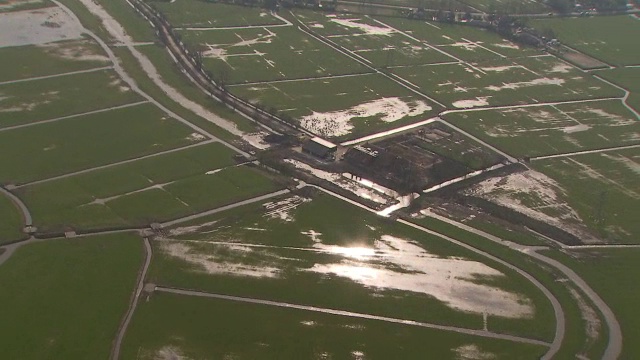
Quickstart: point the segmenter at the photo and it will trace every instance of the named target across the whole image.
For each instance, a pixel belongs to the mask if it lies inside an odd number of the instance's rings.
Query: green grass
[[[577,18],[561,18],[533,20],[529,24],[539,29],[551,28],[555,33],[557,37],[561,42],[598,59],[614,65],[632,65],[640,63],[640,49],[637,45],[636,39],[640,36],[640,22],[631,16],[627,15],[603,16]]]
[[[256,7],[254,8],[234,5],[220,4],[211,2],[196,0],[186,0],[177,2],[155,1],[151,4],[161,11],[168,19],[171,24],[176,27],[224,27],[239,26],[283,24],[283,22],[273,16],[266,10]]]
[[[5,65],[0,68],[0,82],[59,74],[106,66],[110,65],[106,56],[104,60],[87,58],[82,57],[87,56],[103,55],[102,49],[95,42],[83,39],[57,42],[44,46],[38,46],[34,45],[15,47],[0,48],[0,57]]]
[[[212,72],[214,78],[219,79],[228,84],[337,75],[367,72],[368,69],[351,59],[341,54],[294,27],[240,29],[209,31],[182,31],[180,34],[184,42],[195,48],[203,51],[203,63],[205,68]],[[209,53],[211,47],[223,50],[226,59]]]
[[[0,222],[0,244],[6,243],[24,238],[27,235],[22,232],[24,225],[22,216],[18,209],[10,199],[5,196],[0,194],[0,219],[3,219]]]
[[[444,103],[449,104],[454,108],[469,107],[464,101],[482,99],[483,102],[473,106],[492,105],[514,105],[611,97],[624,95],[621,91],[573,68],[563,68],[562,73],[554,68],[565,65],[555,58],[549,57],[539,57],[526,59],[485,61],[474,66],[459,64],[448,64],[433,66],[417,66],[392,69],[394,73],[416,85],[424,92]]]
[[[640,112],[640,68],[618,68],[597,72],[598,75],[626,89],[632,93],[627,101],[629,105],[639,112]]]
[[[620,249],[574,250],[564,253],[557,251],[545,251],[544,254],[565,264],[578,273],[607,304],[613,311],[621,327],[623,338],[623,347],[620,359],[632,359],[640,357],[640,345],[636,341],[640,336],[640,319],[637,305],[640,298],[640,291],[636,285],[639,274],[637,265],[640,258],[640,249]]]
[[[55,176],[150,154],[193,143],[189,138],[193,130],[161,113],[156,107],[147,104],[128,108],[74,118],[7,131],[0,132],[0,167],[4,170],[0,176],[0,182],[17,184]]]
[[[634,115],[617,100],[527,108],[494,110],[458,113],[446,115],[447,120],[485,141],[514,156],[521,157],[530,157],[637,144],[636,134],[640,133],[640,121],[636,120]]]
[[[0,334],[4,340],[2,348],[3,356],[9,359],[108,359],[113,340],[128,306],[135,284],[137,272],[143,260],[141,240],[133,235],[120,234],[116,235],[50,241],[26,245],[18,249],[0,268],[0,305],[4,309],[0,326]]]
[[[496,358],[515,359],[536,359],[546,351],[541,347],[514,343],[378,321],[358,319],[291,309],[278,308],[212,299],[188,297],[157,292],[153,294],[150,301],[141,303],[136,312],[123,347],[123,359],[152,359],[163,349],[169,349],[188,357],[197,359],[206,357],[244,359],[311,359],[315,358],[350,359],[360,350],[366,358],[381,359],[401,358],[406,359],[452,359],[459,358],[462,346],[477,348],[481,354],[489,353]]]
[[[534,277],[539,281],[557,298],[561,305],[565,316],[565,335],[560,349],[555,358],[561,359],[573,358],[578,354],[584,354],[591,358],[600,358],[607,344],[607,338],[606,329],[602,329],[599,338],[590,341],[586,332],[587,323],[582,319],[581,311],[570,292],[567,283],[558,281],[566,277],[549,267],[540,263],[528,256],[495,243],[484,238],[435,219],[426,217],[419,219],[411,219],[412,222],[462,241],[476,248],[489,253],[509,263],[514,264]],[[556,323],[552,315],[547,321],[551,323]],[[506,323],[501,326],[512,326],[516,325]],[[575,291],[580,291],[572,285]]]
[[[175,63],[164,46],[160,45],[152,46],[139,47],[137,49],[150,59],[165,82],[173,87],[186,97],[225,119],[233,121],[237,125],[240,130],[247,132],[256,132],[256,124],[219,102],[204,94],[202,90],[193,84]]]
[[[283,114],[299,121],[301,117],[321,113],[344,111],[365,103],[390,97],[396,97],[409,104],[411,108],[416,108],[416,101],[423,101],[429,106],[436,107],[401,86],[377,74],[371,74],[353,77],[285,82],[257,85],[244,85],[230,87],[231,92],[252,102],[275,108]],[[429,118],[436,112],[427,110],[423,114],[411,116],[408,115],[394,122],[388,122],[382,121],[383,114],[378,114],[368,117],[354,115],[350,121],[353,128],[342,135],[337,131],[338,127],[328,122],[320,122],[308,121],[307,126],[312,132],[330,137],[348,138],[378,130],[386,129]]]
[[[200,225],[186,224],[168,235],[187,232],[176,237],[196,242],[159,241],[155,243],[155,260],[149,271],[150,282],[169,286],[199,289],[212,292],[309,305],[422,321],[476,328],[482,328],[482,315],[476,312],[464,312],[446,304],[441,299],[417,290],[413,291],[381,287],[368,287],[345,276],[317,273],[310,270],[330,266],[357,264],[356,260],[336,253],[317,251],[317,246],[304,232],[311,230],[321,233],[322,246],[365,247],[373,248],[383,235],[391,235],[414,242],[438,259],[468,259],[452,266],[464,267],[474,261],[483,262],[506,276],[478,276],[470,281],[500,289],[530,299],[535,309],[535,317],[511,320],[497,316],[489,316],[490,329],[548,340],[551,324],[548,320],[548,306],[531,285],[522,281],[511,271],[447,242],[354,208],[327,195],[316,195],[311,202],[300,206],[293,215],[295,220],[291,222],[265,218],[265,211],[258,204],[200,220]],[[192,256],[205,258],[219,265],[219,272],[207,273],[200,263],[194,263],[172,253],[175,246],[184,248]],[[412,273],[412,269],[375,259],[369,259],[373,269],[394,269],[396,282],[413,281],[401,274]],[[248,252],[221,245],[210,244],[206,241],[230,241],[239,243],[267,245],[271,248],[255,248]],[[266,277],[242,276],[243,271],[266,274]],[[238,273],[234,276],[230,269],[237,269]],[[439,266],[435,260],[433,272]],[[368,266],[361,264],[366,274]],[[504,327],[505,322],[515,326]]]
[[[91,111],[132,103],[143,99],[134,92],[111,70],[101,71],[40,80],[0,85],[0,127],[5,127],[27,123],[47,120],[70,115],[80,114]]]
[[[58,180],[26,187],[20,190],[18,194],[32,210],[35,223],[42,232],[60,231],[68,227],[83,230],[119,226],[142,226],[187,215],[272,190],[275,186],[269,179],[253,169],[244,167],[230,168],[213,175],[203,175],[208,171],[232,165],[231,151],[219,144],[208,144],[130,163]],[[103,199],[104,203],[95,203],[95,199]]]
[[[483,12],[492,13],[500,12],[508,14],[534,14],[549,13],[553,10],[548,7],[542,2],[531,0],[510,0],[506,1],[494,0],[461,0],[459,1]]]
[[[400,18],[384,17],[380,17],[379,20],[398,30],[404,31],[416,38],[438,47],[442,50],[448,52],[454,48],[453,44],[459,44],[471,42],[481,46],[471,46],[470,50],[459,49],[457,55],[461,56],[462,60],[475,61],[482,59],[495,59],[495,52],[510,58],[520,57],[539,54],[540,52],[536,49],[518,45],[502,38],[497,34],[487,30],[470,26],[451,24],[418,21]]]
[[[576,210],[585,223],[599,235],[603,240],[622,243],[638,243],[640,236],[640,224],[636,221],[638,214],[637,205],[640,194],[639,178],[637,169],[640,163],[640,150],[636,149],[584,155],[567,158],[548,159],[532,163],[535,168],[558,182],[567,192],[567,200],[570,206]]]

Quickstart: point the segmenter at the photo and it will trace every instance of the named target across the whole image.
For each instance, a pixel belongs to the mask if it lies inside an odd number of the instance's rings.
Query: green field
[[[634,359],[640,357],[640,345],[635,340],[640,337],[640,319],[637,315],[638,311],[637,305],[640,300],[640,292],[636,284],[639,274],[637,265],[640,258],[640,249],[625,248],[621,249],[573,250],[563,253],[556,251],[545,251],[544,254],[561,262],[577,272],[607,304],[611,308],[620,324],[623,336],[623,347],[620,359]]]
[[[344,48],[362,57],[373,66],[378,68],[396,66],[427,64],[451,61],[456,60],[424,45],[420,42],[388,29],[367,17],[352,15],[329,15],[308,11],[299,11],[295,13],[296,18],[305,24],[315,33],[321,35]],[[357,28],[361,23],[369,32]]]
[[[258,8],[246,7],[234,5],[220,4],[205,1],[195,0],[185,0],[172,2],[164,1],[153,1],[151,4],[161,11],[168,19],[171,24],[176,27],[235,27],[255,25],[270,25],[283,24],[283,22],[272,15],[266,10]]]
[[[447,104],[454,108],[466,108],[493,105],[517,105],[547,102],[604,98],[622,96],[622,91],[564,64],[552,57],[538,57],[526,59],[490,61],[474,64],[446,64],[433,66],[393,68],[394,73],[419,87],[422,91]]]
[[[573,18],[563,18],[532,20],[529,24],[539,29],[551,29],[555,32],[558,39],[563,43],[598,59],[614,65],[633,65],[640,64],[640,49],[637,45],[637,39],[640,35],[640,22],[631,15],[620,15],[618,16],[604,16]]]
[[[440,239],[382,219],[321,193],[288,213],[291,221],[282,221],[274,210],[255,205],[225,213],[169,231],[167,235],[154,243],[155,260],[149,271],[149,281],[161,285],[203,290],[218,293],[316,306],[473,328],[482,328],[482,311],[488,313],[488,328],[493,331],[506,332],[547,340],[551,337],[553,315],[549,311],[549,305],[532,285],[522,281],[512,271]],[[471,305],[464,299],[492,296],[481,304]],[[533,312],[523,315],[524,307]],[[443,289],[457,288],[453,293]],[[464,273],[473,267],[470,275]]]
[[[179,34],[187,44],[202,51],[203,63],[206,69],[212,72],[214,78],[227,84],[327,76],[367,72],[368,69],[293,27],[238,29],[207,31],[183,31]]]
[[[632,93],[627,100],[627,104],[632,107],[638,112],[640,112],[640,67],[635,68],[617,68],[599,72],[596,74],[626,89]]]
[[[143,260],[141,240],[133,235],[120,234],[116,235],[50,241],[26,245],[18,249],[0,268],[0,305],[3,309],[0,325],[0,335],[4,340],[2,348],[3,357],[10,359],[108,359],[113,339],[127,309],[134,287],[138,270]]]
[[[361,359],[365,358],[380,359],[400,358],[405,359],[459,359],[471,354],[503,359],[536,359],[546,351],[542,347],[514,343],[378,321],[349,318],[300,310],[278,308],[213,299],[196,298],[156,292],[151,297],[150,301],[140,304],[126,338],[123,349],[123,359],[154,359],[165,354],[196,359],[204,358],[263,359]]]
[[[502,38],[498,35],[485,29],[469,26],[419,21],[391,17],[387,18],[379,17],[380,21],[395,29],[405,32],[415,38],[447,52],[454,52],[464,61],[474,61],[496,59],[500,57],[506,57],[513,58],[540,54],[539,50],[533,48],[521,46]]]
[[[10,81],[35,77],[47,76],[107,66],[110,64],[108,58],[104,56],[102,50],[95,42],[83,39],[57,42],[45,45],[35,46],[37,45],[14,47],[0,48],[0,58],[13,66],[0,66],[0,82]]]
[[[0,85],[0,128],[27,123],[47,120],[65,116],[80,114],[87,112],[132,103],[143,99],[134,92],[111,70],[105,70],[96,72],[72,75],[41,80]]]
[[[22,216],[15,204],[8,198],[2,194],[0,194],[0,219],[3,219],[0,223],[0,244],[18,240],[27,236],[23,232],[24,223],[23,222]]]
[[[0,132],[0,168],[4,169],[0,176],[0,182],[19,184],[142,156],[194,143],[193,130],[170,118],[152,105],[144,104],[138,106],[78,117],[7,131]]]
[[[304,127],[321,136],[346,138],[380,129],[430,118],[435,112],[432,104],[397,84],[377,74],[369,74],[360,76],[272,83],[268,84],[234,86],[230,88],[233,93],[252,102],[275,108],[283,115],[299,123]]]
[[[544,2],[533,0],[506,0],[508,1],[500,0],[458,0],[462,3],[486,13],[493,13],[524,14],[533,14],[550,13],[552,8],[547,7]]]
[[[271,191],[276,187],[271,180],[253,169],[246,167],[231,167],[231,151],[219,144],[208,144],[101,170],[23,188],[18,193],[33,211],[34,221],[41,232],[60,231],[67,227],[83,230],[119,226],[142,226],[191,214]],[[208,176],[204,173],[221,168],[226,169]]]
[[[634,115],[617,100],[548,106],[467,112],[446,115],[446,119],[463,129],[506,152],[517,157],[530,157],[635,144],[640,136],[640,121],[636,120]]]
[[[225,119],[233,121],[237,125],[240,130],[250,133],[257,131],[256,123],[249,120],[223,104],[211,98],[189,80],[175,63],[164,46],[144,46],[137,49],[150,59],[165,82],[176,89],[186,97]],[[201,119],[198,125],[207,128],[202,122],[212,124],[208,121]],[[224,139],[224,135],[221,135],[219,130],[211,132]],[[193,119],[193,116],[188,119]]]
[[[640,238],[640,225],[637,220],[637,205],[640,198],[640,184],[638,172],[640,165],[640,149],[630,149],[610,152],[577,156],[566,158],[549,159],[533,162],[534,167],[555,180],[567,191],[567,201],[589,227],[595,230],[602,239],[609,242],[626,243],[638,243]]]

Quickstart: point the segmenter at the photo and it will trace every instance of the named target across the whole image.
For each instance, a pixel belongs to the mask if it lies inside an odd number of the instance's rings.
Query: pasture
[[[134,287],[138,269],[143,260],[142,242],[139,238],[130,234],[113,235],[78,238],[70,240],[61,239],[25,245],[17,250],[0,268],[0,305],[4,309],[0,326],[0,335],[6,340],[3,344],[3,357],[15,359],[37,360],[47,358],[82,359],[108,359],[113,340],[128,306]]]
[[[310,80],[291,81],[263,84],[236,86],[229,87],[233,93],[252,102],[275,108],[280,114],[284,114],[300,124],[304,128],[321,136],[342,138],[351,137],[374,130],[430,118],[435,113],[431,103],[397,84],[378,74],[367,74],[362,75]]]
[[[71,177],[26,187],[19,190],[19,194],[33,211],[34,221],[42,232],[59,231],[67,227],[82,230],[121,226],[143,226],[184,216],[270,191],[276,187],[269,179],[253,169],[245,167],[234,167],[231,151],[220,144],[214,143],[199,146]]]
[[[0,167],[4,170],[0,176],[0,182],[20,184],[147,155],[195,143],[202,140],[200,136],[194,136],[193,130],[171,118],[149,103],[142,105],[82,116],[0,132]]]
[[[0,48],[0,57],[12,66],[0,66],[0,83],[30,78],[54,75],[97,68],[111,65],[108,58],[103,53],[101,48],[93,41],[84,39],[55,42],[41,45],[34,45]]]
[[[184,31],[180,33],[184,41],[200,51],[204,67],[212,73],[214,78],[225,84],[231,84],[340,75],[367,72],[366,68],[292,26],[290,27],[239,29],[208,31]]]
[[[533,359],[544,353],[543,347],[515,343],[379,321],[344,317],[301,310],[271,307],[255,304],[247,304],[225,300],[190,297],[154,292],[149,301],[141,304],[128,331],[123,350],[123,358],[128,359],[138,358],[147,359],[169,356],[196,358],[211,356],[216,358],[263,359],[335,358],[340,359],[385,358],[422,359],[426,357],[442,359],[457,358],[475,355],[514,359]]]
[[[620,15],[616,16],[605,16],[570,18],[557,18],[532,20],[530,24],[540,30],[549,29],[554,31],[558,39],[563,43],[597,59],[616,66],[640,64],[640,49],[637,45],[637,40],[640,35],[640,22],[632,15]]]
[[[539,156],[636,144],[640,136],[640,123],[630,111],[617,100],[595,102],[505,109],[454,113],[448,114],[445,118],[457,126],[510,154],[521,158]]]
[[[318,194],[308,198],[292,196],[234,210],[169,230],[154,242],[155,260],[149,271],[149,281],[165,286],[195,289],[217,293],[301,304],[472,328],[482,328],[484,313],[490,331],[504,331],[505,323],[524,325],[516,334],[542,339],[550,337],[549,305],[531,284],[522,281],[511,271],[443,240],[383,219],[323,194]],[[459,289],[452,294],[447,288]],[[487,297],[486,301],[475,301]]]
[[[593,229],[601,240],[614,243],[638,243],[640,238],[640,225],[636,220],[638,214],[632,210],[637,209],[637,204],[640,199],[639,173],[640,165],[640,151],[636,149],[631,149],[561,158],[540,160],[533,163],[534,167],[559,183],[566,191],[568,202],[589,228]]]
[[[174,26],[179,27],[215,28],[228,27],[239,27],[263,25],[274,25],[283,24],[283,21],[274,16],[266,10],[258,8],[237,6],[237,5],[220,4],[204,1],[192,0],[170,2],[164,1],[152,1],[153,5],[163,13]]]
[[[0,128],[54,119],[67,116],[78,115],[97,110],[107,109],[137,102],[144,99],[134,92],[111,70],[101,70],[99,71],[38,80],[0,85]]]

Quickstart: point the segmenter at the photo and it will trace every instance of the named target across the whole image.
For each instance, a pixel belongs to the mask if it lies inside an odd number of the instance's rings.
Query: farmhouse
[[[336,145],[330,142],[325,140],[318,137],[314,137],[303,142],[302,147],[302,151],[306,153],[322,159],[329,160],[333,160],[337,149]]]

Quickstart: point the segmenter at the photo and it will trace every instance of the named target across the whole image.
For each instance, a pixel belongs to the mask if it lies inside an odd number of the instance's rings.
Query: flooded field
[[[82,25],[74,20],[73,18],[57,7],[9,13],[0,13],[0,48],[4,47],[30,45],[35,44],[43,44],[56,41],[75,39],[80,38],[83,31]]]
[[[511,319],[525,323],[537,321],[537,314],[545,308],[528,294],[527,287],[516,286],[514,275],[504,269],[489,264],[473,255],[446,246],[441,240],[391,226],[373,215],[342,204],[322,194],[309,197],[294,196],[254,206],[239,219],[238,212],[227,215],[222,214],[201,223],[172,229],[156,239],[159,266],[151,269],[154,283],[170,286],[179,278],[184,286],[205,291],[269,300],[311,305],[421,321],[480,325],[483,319],[489,319],[489,329],[493,318]],[[331,207],[334,214],[325,222],[316,217],[327,207]],[[363,217],[351,218],[346,214],[355,212]]]

